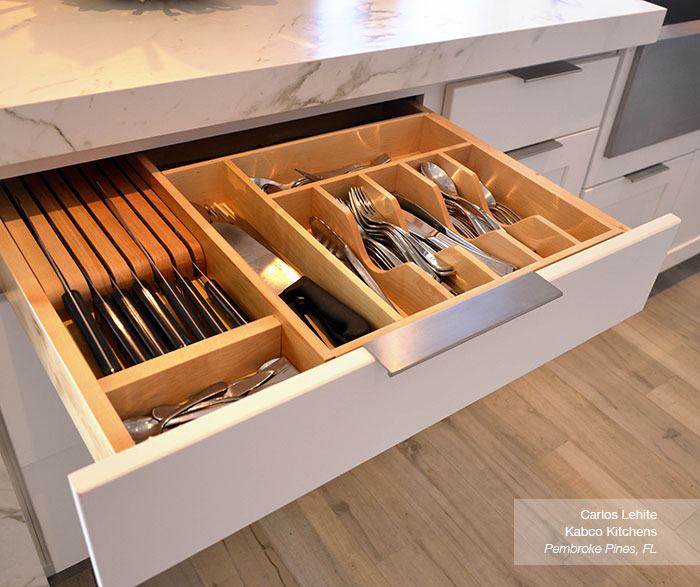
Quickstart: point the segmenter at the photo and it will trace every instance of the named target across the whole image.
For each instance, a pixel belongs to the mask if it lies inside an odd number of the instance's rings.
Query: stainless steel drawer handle
[[[564,146],[562,143],[554,139],[551,139],[508,151],[506,151],[505,154],[517,160],[523,159],[558,149]]]
[[[640,181],[667,171],[670,169],[667,165],[660,163],[648,167],[628,174],[623,176],[633,183]]]
[[[511,70],[506,72],[521,79],[526,83],[573,73],[582,72],[581,68],[568,61],[557,61],[528,67]]]
[[[389,376],[393,376],[454,347],[563,296],[562,292],[536,273],[532,272],[507,282],[384,335],[367,343],[363,346],[387,369]]]

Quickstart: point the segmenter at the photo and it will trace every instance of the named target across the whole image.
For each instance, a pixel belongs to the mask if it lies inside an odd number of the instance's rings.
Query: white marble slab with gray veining
[[[266,115],[505,70],[510,68],[607,51],[655,41],[660,28],[664,10],[640,0],[382,0],[358,2],[343,0],[65,0],[0,0],[0,168],[76,152],[98,152],[99,148]]]

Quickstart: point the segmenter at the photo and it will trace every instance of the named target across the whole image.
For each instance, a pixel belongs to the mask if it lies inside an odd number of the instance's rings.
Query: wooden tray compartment
[[[463,167],[462,171],[473,171],[492,193],[496,199],[511,208],[523,218],[538,215],[549,221],[553,226],[567,233],[579,242],[589,241],[602,236],[608,237],[620,230],[623,226],[568,192],[515,161],[485,145],[474,144],[444,151],[444,155]],[[468,198],[475,202],[482,201],[484,209],[488,209],[477,183]]]
[[[345,200],[350,186],[361,186],[374,203],[379,212],[390,221],[406,229],[407,225],[398,202],[384,186],[391,190],[399,188],[393,186],[401,185],[402,190],[412,192],[413,186],[421,186],[426,189],[428,197],[436,198],[431,186],[422,184],[421,178],[414,178],[409,170],[396,164],[382,167],[372,172],[362,172],[336,180],[328,180],[319,184],[318,190],[329,195],[336,200]],[[456,276],[449,280],[450,288],[460,294],[499,278],[499,277],[478,259],[460,247],[456,246],[436,253],[437,257],[455,267]],[[404,297],[413,298],[419,290],[423,294],[422,300],[409,299],[414,312],[432,305],[445,296],[446,287],[438,283],[411,262],[404,265],[414,266],[417,271],[412,271],[415,286],[402,280],[402,291],[395,301],[404,309]],[[382,280],[381,286],[396,268],[387,272],[376,267],[370,260],[362,243],[359,231],[352,215],[348,210],[344,209],[347,230],[353,235],[349,243],[359,258],[368,261],[370,271],[374,277]],[[308,219],[302,220],[301,225],[308,229]],[[381,176],[383,183],[375,182],[373,177]],[[426,290],[432,290],[431,295],[425,296]],[[282,195],[275,199],[279,201],[286,196]],[[401,184],[402,179],[411,185]],[[408,291],[416,286],[416,292]]]
[[[422,153],[462,143],[463,139],[456,133],[433,119],[420,114],[400,118],[339,131],[240,154],[231,157],[231,161],[248,176],[269,178],[282,183],[289,183],[300,176],[295,167],[310,173],[315,173],[342,168],[353,162],[366,165],[385,152],[394,160],[413,154]]]
[[[172,189],[182,200],[204,205],[218,202],[227,204],[242,221],[242,226],[252,234],[257,234],[277,251],[287,262],[365,318],[376,329],[381,328],[398,320],[400,316],[309,234],[299,228],[292,218],[273,199],[263,193],[237,168],[227,161],[215,160],[162,173],[162,180],[167,189]],[[309,337],[316,338],[300,320],[299,325]],[[335,355],[347,349],[347,344],[332,350]],[[269,295],[275,295],[264,284],[263,286]],[[218,234],[213,227],[207,227],[212,233]],[[349,345],[358,345],[357,340]],[[193,213],[200,215],[192,208]]]
[[[449,172],[449,162],[440,152],[392,165],[383,166],[365,173],[368,179],[382,188],[392,202],[401,226],[406,227],[398,202],[389,193],[395,191],[423,208],[450,229],[455,230],[438,187],[425,177],[417,170],[422,162],[429,161],[436,163]],[[504,260],[520,269],[540,260],[540,256],[512,236],[501,231],[492,231],[486,234],[468,240],[486,252]],[[462,194],[475,193],[474,182],[478,181],[474,173],[465,169],[463,173],[454,173],[454,182]],[[469,255],[478,262],[478,258]]]

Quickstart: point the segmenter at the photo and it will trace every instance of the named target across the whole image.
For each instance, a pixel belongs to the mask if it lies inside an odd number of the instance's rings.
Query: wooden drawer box
[[[641,309],[678,223],[672,215],[631,230],[437,115],[417,114],[163,171],[143,156],[90,165],[81,172],[101,174],[115,186],[120,172],[158,199],[201,248],[201,264],[234,296],[253,322],[110,375],[100,376],[85,355],[55,295],[37,269],[35,253],[10,221],[0,224],[1,275],[3,286],[96,463],[69,476],[98,580],[108,586],[137,584],[485,395]],[[434,161],[451,173],[464,196],[481,202],[475,172],[496,196],[524,217],[519,223],[475,239],[474,243],[516,265],[517,271],[500,278],[473,257],[454,247],[442,252],[457,269],[456,296],[409,264],[374,273],[397,308],[390,307],[313,238],[307,229],[311,214],[324,218],[363,256],[360,237],[348,211],[338,202],[352,185],[375,191],[398,214],[391,190],[399,191],[449,223],[439,192],[416,171],[421,161]],[[192,205],[225,202],[297,268],[366,318],[374,330],[364,337],[333,349],[322,342],[265,284]],[[179,402],[215,381],[242,376],[282,352],[302,373],[258,394],[135,446],[120,420],[149,411],[155,404]],[[295,178],[294,167],[316,170],[340,167],[350,161],[370,161],[383,151],[391,156],[391,163],[274,194],[264,194],[248,176],[272,177],[284,183]],[[526,303],[532,288],[550,292],[553,285],[562,295],[543,305]],[[4,189],[18,189],[11,180]]]

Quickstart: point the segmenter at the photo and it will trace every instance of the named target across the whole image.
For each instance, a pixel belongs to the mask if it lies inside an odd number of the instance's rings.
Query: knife
[[[227,222],[212,222],[211,224],[224,238],[280,297],[284,301],[313,329],[318,325],[334,345],[344,344],[370,332],[371,327],[367,321],[323,289],[306,276],[302,276],[295,270],[239,227]]]

